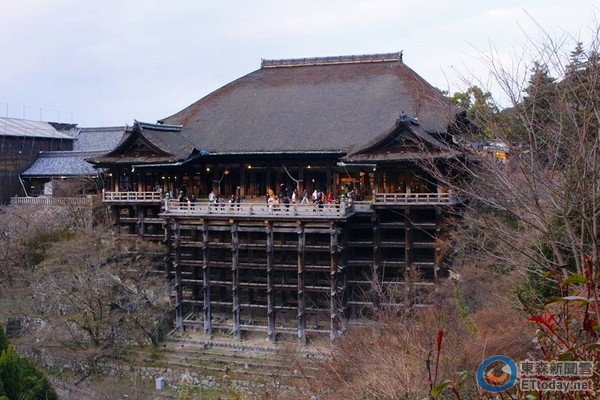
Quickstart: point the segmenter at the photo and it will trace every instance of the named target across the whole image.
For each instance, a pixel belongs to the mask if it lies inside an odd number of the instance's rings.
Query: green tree
[[[486,129],[487,125],[498,115],[499,110],[494,101],[491,93],[482,89],[478,86],[474,85],[469,87],[465,92],[456,92],[448,99],[452,104],[456,105],[466,111],[467,117],[477,124],[484,127],[483,134],[491,139],[492,132]]]
[[[4,351],[8,346],[8,340],[3,326],[1,322],[0,325],[0,353]]]
[[[12,345],[9,345],[0,355],[0,379],[2,380],[6,396],[10,399],[18,399],[24,392],[22,375],[22,371],[20,359]]]
[[[3,327],[0,324],[0,338],[4,338],[5,347],[0,353],[0,400],[27,399],[52,400],[57,400],[58,396],[43,373],[40,372],[33,363],[26,359],[17,355],[14,346],[10,345],[6,339]]]

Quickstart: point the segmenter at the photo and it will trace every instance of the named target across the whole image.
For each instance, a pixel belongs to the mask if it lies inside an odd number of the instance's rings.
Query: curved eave
[[[315,150],[299,151],[296,150],[292,151],[267,151],[245,152],[209,152],[205,155],[212,156],[222,156],[233,155],[237,156],[242,155],[252,156],[271,155],[285,155],[287,156],[292,155],[296,156],[309,155],[327,155],[338,156],[346,154],[346,151],[342,150]]]
[[[376,164],[387,163],[410,162],[414,162],[420,160],[449,159],[458,157],[463,153],[456,150],[448,150],[450,151],[436,152],[423,152],[401,153],[377,154],[359,154],[344,158],[343,162],[350,165],[355,164]]]

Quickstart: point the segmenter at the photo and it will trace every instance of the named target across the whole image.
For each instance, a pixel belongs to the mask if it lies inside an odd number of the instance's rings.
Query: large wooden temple
[[[206,334],[222,328],[238,339],[250,331],[264,332],[268,340],[275,340],[278,334],[294,334],[303,345],[311,333],[327,333],[333,340],[352,322],[383,306],[406,307],[402,294],[412,281],[412,302],[418,301],[419,289],[433,284],[444,271],[439,241],[443,218],[454,206],[453,198],[423,167],[423,160],[445,166],[462,154],[452,141],[457,115],[444,96],[403,63],[401,53],[371,55],[262,61],[261,68],[228,84],[181,111],[154,124],[136,122],[112,151],[87,160],[110,171],[111,187],[103,192],[103,202],[112,208],[115,224],[122,233],[164,240],[171,252],[166,272],[173,282],[177,328],[203,329]]]

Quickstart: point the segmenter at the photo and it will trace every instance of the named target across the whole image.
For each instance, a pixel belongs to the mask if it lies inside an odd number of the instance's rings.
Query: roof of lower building
[[[40,152],[34,163],[25,171],[20,175],[25,178],[47,178],[65,176],[95,176],[105,170],[96,168],[90,163],[86,159],[100,156],[116,147],[124,137],[127,127],[123,126],[115,127],[81,128],[77,128],[74,124],[72,129],[76,129],[76,133],[74,137],[73,151],[58,151]]]
[[[104,152],[86,152],[64,151],[54,151],[52,152],[40,152],[36,160],[33,165],[20,175],[25,178],[72,176],[95,176],[104,171],[93,167],[93,165],[86,161],[86,158],[101,154]]]
[[[403,63],[401,53],[376,55],[331,57],[282,60],[263,60],[261,68],[224,86],[177,113],[158,122],[182,126],[181,133],[195,148],[214,153],[239,153],[337,151],[344,153],[351,147],[360,147],[393,130],[400,115],[407,115],[418,120],[423,131],[429,133],[445,132],[454,118],[455,110],[441,93]]]
[[[127,128],[126,126],[119,126],[117,127],[80,128],[73,146],[73,151],[109,151],[116,147],[123,137]]]

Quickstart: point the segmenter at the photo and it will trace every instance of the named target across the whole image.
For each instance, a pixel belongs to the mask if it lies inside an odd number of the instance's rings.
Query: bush
[[[14,347],[6,341],[3,327],[0,323],[0,343],[4,339],[4,347],[0,354],[0,399],[13,400],[24,399],[57,400],[58,396],[50,384],[47,378],[28,360],[17,355]]]

